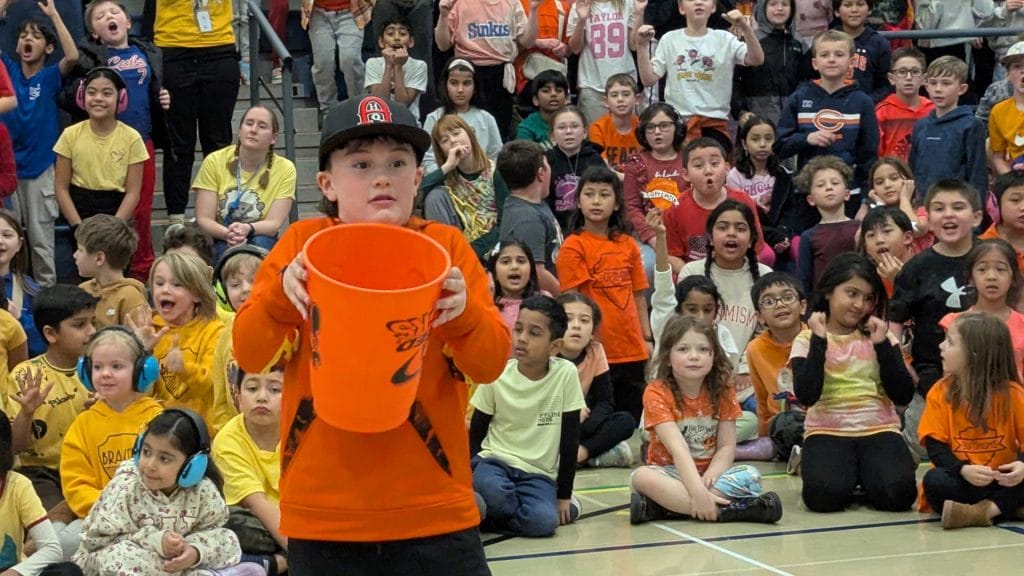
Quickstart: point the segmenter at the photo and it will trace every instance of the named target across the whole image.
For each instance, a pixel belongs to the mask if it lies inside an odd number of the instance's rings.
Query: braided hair
[[[734,199],[726,199],[711,212],[706,221],[706,233],[708,241],[708,252],[705,261],[704,276],[711,278],[711,269],[714,257],[713,231],[718,220],[723,214],[733,211],[739,212],[743,217],[749,229],[750,239],[746,254],[749,269],[755,283],[760,277],[756,245],[759,239],[754,214],[750,207]]]
[[[270,115],[272,131],[275,136],[280,133],[280,123],[278,117],[274,111],[263,105],[257,105],[248,109],[242,117],[239,125],[239,129],[243,125],[251,112],[258,109],[266,111]],[[259,187],[265,189],[269,184],[269,180],[273,162],[275,155],[274,143],[272,141],[265,156],[264,163],[266,167],[258,182]],[[228,172],[233,174],[238,170],[238,166],[240,153],[240,139],[235,145],[235,152],[231,157],[226,165]]]

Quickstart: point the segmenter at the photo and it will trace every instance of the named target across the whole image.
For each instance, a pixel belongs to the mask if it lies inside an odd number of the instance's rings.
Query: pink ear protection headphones
[[[84,110],[86,109],[85,98],[85,88],[88,83],[98,77],[105,77],[111,80],[114,84],[118,91],[116,114],[122,114],[128,107],[128,92],[125,84],[119,73],[111,68],[107,67],[96,67],[88,72],[84,78],[79,81],[76,93],[76,103],[78,107]]]

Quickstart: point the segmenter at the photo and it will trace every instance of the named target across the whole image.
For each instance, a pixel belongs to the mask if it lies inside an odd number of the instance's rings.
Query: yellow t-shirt
[[[183,326],[171,328],[155,345],[152,355],[160,362],[160,376],[153,388],[153,396],[164,403],[166,408],[181,407],[188,408],[200,414],[207,422],[211,422],[213,401],[212,374],[214,351],[225,323],[216,318],[209,320],[197,317]],[[177,338],[182,353],[184,369],[181,373],[172,372],[166,365],[166,359]],[[158,331],[166,325],[158,314],[154,314],[153,325]]]
[[[61,454],[60,466],[62,490],[69,507],[79,518],[84,518],[98,499],[103,489],[112,478],[123,461],[132,458],[134,445],[139,434],[149,422],[163,411],[163,406],[151,397],[141,396],[121,412],[116,412],[103,401],[98,402],[75,419],[67,433]]]
[[[260,449],[251,438],[244,425],[244,415],[239,414],[230,420],[220,431],[213,441],[212,450],[213,459],[224,478],[224,498],[228,505],[237,505],[246,497],[255,493],[264,493],[269,501],[275,504],[279,503],[280,443],[273,452]]]
[[[65,436],[77,415],[83,411],[88,393],[78,379],[75,368],[61,369],[50,364],[44,354],[18,364],[10,374],[7,381],[7,413],[12,423],[20,412],[21,406],[14,398],[20,396],[19,382],[26,382],[38,372],[42,371],[41,388],[53,385],[44,402],[33,414],[32,436],[30,447],[19,455],[21,466],[40,466],[56,470],[59,468],[61,447]]]
[[[230,213],[232,222],[255,222],[265,219],[274,201],[280,199],[295,198],[296,182],[296,168],[290,160],[275,154],[268,166],[266,162],[254,173],[242,171],[238,173],[229,170],[228,166],[234,158],[236,147],[230,146],[212,153],[205,158],[192,185],[193,189],[214,191],[218,194],[216,220],[222,224]],[[260,180],[266,170],[270,170],[266,188],[260,186]]]
[[[0,488],[0,568],[16,566],[22,559],[22,550],[28,530],[46,518],[46,512],[38,496],[34,490],[30,480],[18,473],[12,471],[7,473]]]
[[[87,120],[70,126],[63,131],[53,149],[55,153],[71,160],[71,184],[85,189],[124,192],[129,165],[145,162],[150,157],[142,139],[136,130],[119,121],[111,133],[102,137],[95,134]]]
[[[1024,154],[1024,112],[1018,109],[1014,98],[1010,98],[995,105],[991,110],[989,122],[989,128],[990,146],[993,152],[1003,155],[1005,159],[1012,161]]]
[[[19,321],[11,315],[0,310],[0,409],[6,413],[7,395],[6,383],[8,375],[8,361],[9,353],[27,342],[27,336]]]
[[[161,48],[173,47],[188,48],[206,48],[234,44],[235,38],[232,26],[233,12],[230,0],[198,0],[194,2],[177,0],[157,0],[156,5],[154,25],[154,43]]]
[[[210,423],[213,428],[218,430],[224,427],[228,421],[238,414],[233,399],[231,380],[229,376],[234,360],[232,349],[232,330],[234,314],[225,323],[225,328],[221,334],[214,352],[214,359],[212,376],[213,388],[213,406]]]

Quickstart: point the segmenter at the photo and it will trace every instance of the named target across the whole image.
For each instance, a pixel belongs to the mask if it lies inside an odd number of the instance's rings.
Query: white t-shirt
[[[535,382],[519,373],[517,359],[510,360],[501,376],[492,384],[478,386],[471,400],[472,407],[493,416],[488,432],[482,443],[479,455],[484,458],[496,458],[510,466],[528,473],[546,475],[554,480],[557,476],[562,414],[582,409],[585,405],[577,369],[572,362],[559,358],[551,358],[547,375]]]
[[[428,68],[424,61],[416,59],[410,57],[403,66],[404,81],[406,88],[418,90],[419,94],[408,106],[409,110],[418,121],[420,114],[418,106],[421,94],[426,90],[428,82]],[[365,64],[365,77],[364,86],[368,91],[370,87],[382,82],[385,68],[385,62],[383,57],[375,57],[367,60]]]
[[[727,31],[709,29],[705,35],[696,37],[688,36],[684,28],[667,32],[658,44],[652,63],[654,74],[666,77],[665,100],[670,103],[684,116],[698,115],[709,118],[726,119],[729,113],[735,66],[744,63],[747,53],[747,45]]]
[[[624,0],[622,10],[617,10],[613,2],[596,0],[591,5],[591,13],[586,23],[584,48],[580,55],[578,73],[578,83],[580,87],[586,87],[604,94],[606,80],[614,74],[628,73],[636,80],[637,74],[632,54],[628,44],[629,31],[634,27],[636,17],[633,0]],[[575,9],[571,9],[566,34],[572,35],[578,23],[578,15]]]

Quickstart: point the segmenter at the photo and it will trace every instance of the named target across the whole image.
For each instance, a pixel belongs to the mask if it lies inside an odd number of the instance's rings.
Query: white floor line
[[[866,561],[892,559],[897,558],[921,556],[933,556],[937,554],[957,553],[989,550],[1024,546],[1024,542],[1023,543],[1009,544],[973,547],[954,549],[936,549],[924,551],[885,555],[856,557],[797,563],[789,563],[782,565],[789,568],[833,564]]]
[[[597,506],[597,510],[607,507],[606,503],[599,500],[577,492],[574,492],[574,495],[580,500]]]
[[[652,525],[666,532],[716,551],[727,555],[735,559],[752,565],[780,576],[795,576],[790,573],[761,562],[686,533],[659,523],[654,523]]]

